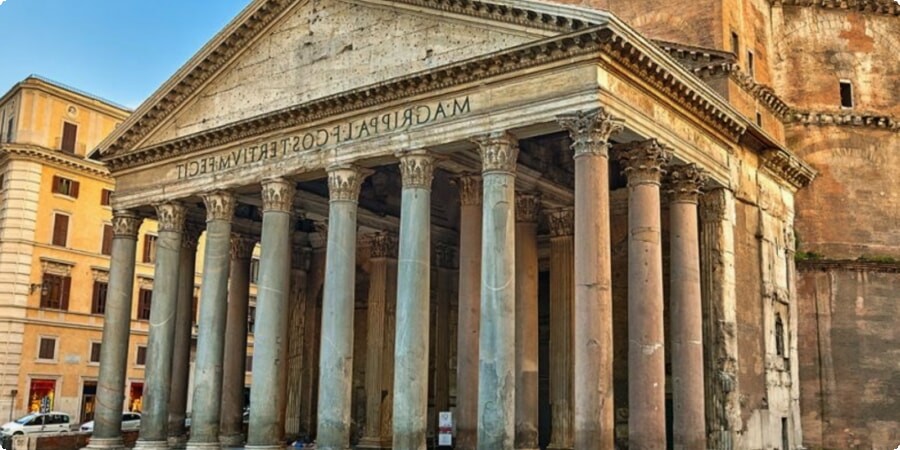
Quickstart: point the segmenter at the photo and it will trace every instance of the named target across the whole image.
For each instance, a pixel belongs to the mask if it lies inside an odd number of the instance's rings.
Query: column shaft
[[[435,322],[434,339],[435,343],[434,388],[434,409],[435,414],[431,416],[432,426],[437,427],[437,414],[442,411],[450,411],[450,360],[451,342],[453,337],[451,333],[451,298],[454,292],[456,280],[454,276],[456,259],[454,248],[444,243],[437,243],[435,247],[435,256],[433,260],[438,268],[433,272],[436,273],[435,302]]]
[[[288,331],[289,329],[287,356],[288,369],[287,376],[287,402],[285,412],[285,435],[290,438],[300,437],[301,430],[302,374],[304,366],[312,364],[303,360],[303,351],[306,341],[310,337],[305,333],[307,317],[307,273],[310,257],[307,236],[303,235],[300,240],[295,239],[293,248],[290,290],[290,305]]]
[[[324,273],[326,256],[325,248],[317,248],[312,251],[309,271],[307,277],[307,318],[304,325],[304,334],[307,338],[304,343],[303,362],[301,381],[301,435],[311,439],[315,434],[316,425],[318,369],[321,322],[321,306],[320,302],[324,279]],[[320,243],[324,245],[324,237]]]
[[[219,432],[222,392],[222,375],[226,326],[228,278],[230,269],[231,251],[231,224],[235,203],[234,197],[230,193],[220,191],[202,196],[207,210],[207,221],[203,271],[201,285],[201,295],[199,327],[194,376],[194,387],[192,401],[192,419],[190,437],[187,445],[188,449],[219,448]]]
[[[622,122],[609,116],[604,109],[599,109],[559,117],[560,124],[568,129],[572,138],[575,157],[575,210],[574,239],[576,243],[574,259],[575,272],[574,325],[574,395],[575,449],[581,449],[614,450],[613,348],[610,234],[608,162],[608,138],[622,129]]]
[[[345,450],[349,447],[351,402],[353,346],[357,233],[357,200],[363,176],[357,168],[349,166],[337,166],[329,169],[328,175],[330,202],[329,210],[325,281],[323,302],[319,377],[317,441],[318,448],[322,450]]]
[[[547,217],[550,228],[550,366],[551,440],[548,448],[557,449],[573,449],[573,351],[573,310],[575,294],[574,275],[574,253],[575,249],[573,237],[574,210],[568,208],[551,212]]]
[[[456,448],[462,450],[472,450],[476,449],[477,433],[479,344],[479,329],[481,302],[482,193],[481,175],[471,174],[460,177],[457,181],[460,197],[459,266],[457,354],[457,369]]]
[[[220,442],[223,446],[238,447],[243,444],[243,416],[248,327],[249,292],[250,284],[250,267],[255,240],[248,237],[233,234],[231,240],[231,258],[225,331],[225,352],[223,362]]]
[[[175,318],[178,290],[178,279],[182,234],[185,216],[185,207],[175,202],[156,206],[159,225],[153,291],[151,301],[151,310],[144,385],[140,436],[135,447],[141,449],[168,449],[167,440],[168,411],[175,326]]]
[[[515,420],[515,243],[515,170],[518,147],[513,137],[505,133],[495,133],[476,140],[483,162],[483,208],[482,241],[481,312],[479,342],[478,448],[484,450],[510,450],[514,448]]]
[[[515,317],[516,400],[515,405],[515,449],[538,449],[538,268],[537,223],[540,201],[538,196],[533,194],[521,194],[516,196],[515,256],[515,294],[516,298]]]
[[[138,230],[142,220],[137,216],[128,211],[115,211],[113,218],[114,237],[112,244],[108,290],[101,349],[101,359],[94,419],[95,426],[89,447],[97,449],[105,448],[116,449],[124,449],[121,431],[121,410],[124,400],[124,392],[131,323],[131,311]]]
[[[666,448],[664,328],[663,323],[663,293],[660,196],[659,183],[663,165],[668,161],[668,152],[653,139],[629,146],[620,156],[625,166],[625,172],[628,178],[628,332],[629,340],[628,361],[629,383],[629,448],[636,450],[662,450]]]
[[[171,390],[169,405],[168,434],[170,445],[182,447],[187,438],[187,431],[185,423],[190,374],[190,359],[193,322],[193,305],[195,289],[196,256],[198,239],[202,229],[193,225],[187,225],[183,236],[178,286],[178,302],[176,308],[176,317],[175,342],[173,350]]]

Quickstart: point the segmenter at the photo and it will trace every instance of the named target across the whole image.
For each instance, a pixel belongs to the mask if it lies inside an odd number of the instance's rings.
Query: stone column
[[[458,309],[457,356],[457,369],[456,448],[462,450],[472,450],[476,449],[477,433],[479,341],[481,278],[482,213],[482,183],[481,176],[477,174],[465,174],[456,179],[459,190],[460,202]]]
[[[286,369],[284,357],[287,338],[288,304],[292,243],[292,216],[295,188],[292,181],[280,178],[262,181],[263,217],[259,274],[257,285],[256,321],[259,325],[254,331],[253,374],[251,387],[250,418],[246,449],[278,449],[283,448]]]
[[[436,277],[434,312],[435,318],[434,324],[435,328],[433,333],[435,345],[434,370],[434,413],[430,417],[430,426],[437,427],[437,416],[440,411],[450,411],[450,383],[451,317],[451,297],[453,293],[455,280],[454,276],[456,259],[455,250],[451,245],[439,241],[434,247],[434,261]]]
[[[304,343],[303,354],[303,359],[305,363],[302,368],[301,383],[301,406],[300,412],[301,420],[301,435],[310,438],[315,437],[318,386],[318,369],[321,321],[321,296],[324,284],[326,255],[325,251],[327,226],[323,224],[316,224],[317,232],[314,239],[309,240],[312,246],[309,269],[307,275],[307,287],[306,306],[307,316],[304,326],[304,334],[307,338]]]
[[[741,416],[741,404],[738,374],[737,297],[735,281],[735,194],[727,189],[719,188],[702,195],[700,207],[701,229],[701,279],[704,316],[708,319],[704,322],[705,350],[704,361],[706,368],[705,381],[707,426],[710,431],[707,444],[708,448],[718,450],[731,450],[736,447],[743,427]]]
[[[180,257],[180,265],[178,295],[178,302],[176,308],[176,316],[175,343],[173,349],[171,389],[169,404],[168,437],[170,447],[183,448],[188,436],[185,422],[190,373],[190,356],[192,344],[192,331],[194,322],[193,305],[195,290],[196,257],[198,240],[203,230],[198,224],[186,223],[182,241],[182,251]]]
[[[194,372],[194,387],[192,401],[192,419],[190,436],[187,446],[188,450],[219,449],[219,429],[222,393],[222,376],[227,306],[228,277],[230,268],[231,232],[235,203],[234,195],[224,191],[216,191],[202,196],[207,212],[207,221],[203,271],[201,285],[201,297],[198,339]]]
[[[328,179],[330,200],[327,243],[325,283],[322,310],[318,405],[317,412],[317,442],[319,450],[345,450],[349,448],[351,402],[354,310],[357,233],[357,203],[361,184],[366,175],[353,165],[329,166]]]
[[[143,220],[131,211],[117,209],[112,215],[113,234],[107,301],[106,305],[100,359],[100,368],[94,418],[95,424],[94,431],[88,447],[94,449],[125,449],[121,433],[122,407],[124,400],[124,394],[130,333],[132,301],[138,231]]]
[[[558,122],[570,132],[575,162],[575,214],[574,237],[575,242],[574,273],[575,292],[574,303],[574,404],[575,449],[614,450],[613,343],[609,200],[608,157],[608,141],[610,136],[622,130],[623,122],[613,118],[602,108],[592,110],[561,116]]]
[[[515,226],[516,239],[515,244],[515,297],[515,358],[516,362],[515,433],[515,448],[522,450],[535,450],[539,449],[538,438],[538,262],[537,223],[540,206],[540,195],[526,193],[516,195]]]
[[[673,407],[673,419],[674,448],[678,450],[706,449],[704,390],[703,367],[703,343],[699,248],[698,201],[700,190],[706,181],[706,175],[694,164],[671,167],[669,176],[671,201],[669,206],[670,252],[670,324]]]
[[[387,318],[386,307],[388,303],[396,301],[396,289],[397,273],[396,269],[397,239],[391,232],[381,232],[370,236],[370,282],[367,306],[367,344],[365,378],[366,404],[366,425],[364,435],[359,444],[359,448],[391,448],[391,430],[382,428],[385,414],[390,414],[391,408],[384,404],[387,399],[394,400],[388,395],[390,388],[385,390],[384,379],[387,365],[393,365],[393,350],[388,355],[387,350],[394,347],[387,342],[394,339],[393,333],[386,335]],[[390,378],[390,387],[393,388],[393,378]]]
[[[158,237],[153,290],[151,304],[150,324],[145,371],[145,378],[140,435],[135,448],[151,450],[168,450],[167,440],[168,410],[171,378],[172,354],[174,345],[175,317],[178,292],[178,278],[182,236],[185,219],[185,207],[177,201],[156,205],[158,224]]]
[[[669,151],[653,139],[625,145],[619,156],[628,180],[628,333],[629,339],[628,362],[629,394],[629,448],[633,450],[661,450],[666,448],[664,328],[663,312],[664,308],[661,234],[660,179],[665,172],[663,168],[670,158]]]
[[[310,337],[305,333],[307,317],[307,273],[310,263],[310,249],[308,243],[308,236],[304,233],[294,238],[293,247],[290,290],[289,332],[287,354],[287,402],[285,412],[285,435],[289,438],[296,438],[300,436],[302,391],[301,383],[303,367],[312,363],[303,360],[303,350],[305,346],[305,341]]]
[[[512,136],[504,132],[498,132],[475,139],[483,164],[483,183],[481,308],[479,344],[478,438],[477,447],[483,450],[510,450],[514,449],[515,361],[515,192],[514,185],[518,144]]]
[[[550,233],[550,262],[549,266],[550,278],[550,375],[551,439],[548,449],[573,449],[573,341],[573,310],[575,295],[574,272],[574,256],[575,248],[573,239],[575,214],[573,207],[550,211],[547,215]]]
[[[428,400],[428,372],[431,246],[431,187],[433,176],[433,159],[425,150],[415,150],[400,154],[400,168],[403,186],[400,225],[394,360],[393,449],[425,450]]]
[[[231,237],[231,258],[225,331],[225,352],[223,362],[220,431],[219,439],[222,446],[239,447],[244,444],[243,427],[244,391],[247,348],[250,277],[250,268],[252,256],[256,241],[254,237],[233,233]]]

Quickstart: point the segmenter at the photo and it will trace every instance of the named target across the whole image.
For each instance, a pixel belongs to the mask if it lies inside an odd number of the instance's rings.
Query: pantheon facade
[[[359,448],[423,449],[435,437],[438,411],[453,411],[455,449],[614,449],[793,448],[801,444],[794,261],[794,196],[816,173],[785,146],[782,129],[765,115],[749,113],[697,75],[721,69],[723,55],[649,40],[608,12],[532,1],[406,0],[255,0],[150,97],[95,153],[116,178],[111,262],[93,448],[122,448],[120,424],[138,226],[148,217],[159,223],[139,449],[283,448],[287,438],[314,436],[320,450]],[[257,244],[260,252],[247,436],[241,430],[250,254]],[[190,317],[197,238],[205,233],[196,360],[189,378]],[[761,301],[760,318],[746,321],[738,311],[751,298]],[[737,346],[746,337],[761,342],[761,354],[741,355]],[[193,379],[190,435],[185,439],[187,380]],[[749,216],[756,227],[734,226]]]

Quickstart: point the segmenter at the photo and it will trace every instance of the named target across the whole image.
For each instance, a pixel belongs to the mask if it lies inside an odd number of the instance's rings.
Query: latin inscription
[[[383,134],[440,121],[469,113],[471,109],[468,96],[447,101],[417,105],[382,114],[344,122],[331,127],[326,127],[303,131],[242,147],[223,154],[219,154],[187,161],[176,165],[178,180],[183,180],[233,169],[250,164],[284,158],[299,152],[318,150],[325,147],[367,138]]]

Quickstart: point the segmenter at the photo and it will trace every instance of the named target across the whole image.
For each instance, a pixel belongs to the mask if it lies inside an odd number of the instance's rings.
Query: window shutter
[[[70,196],[74,198],[78,198],[79,194],[79,191],[80,183],[77,181],[72,180],[71,183]]]
[[[61,150],[70,153],[74,153],[75,149],[77,132],[77,125],[66,122],[64,124],[62,143],[61,146]]]
[[[52,192],[55,193],[59,193],[61,192],[60,187],[61,181],[61,177],[54,175],[52,181]]]
[[[69,217],[63,214],[55,214],[54,227],[52,241],[52,245],[62,246],[66,246],[67,236],[68,233]]]
[[[111,225],[104,224],[101,251],[102,255],[111,255],[111,249],[113,238],[113,229]]]
[[[68,310],[70,289],[71,285],[71,277],[63,277],[62,280],[60,305],[60,309],[64,310]]]
[[[152,243],[151,242],[151,235],[144,235],[144,239],[143,254],[142,262],[147,263],[151,262],[150,259],[150,251]]]

